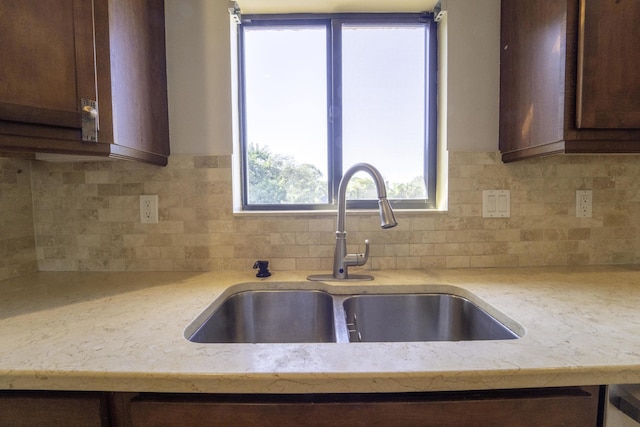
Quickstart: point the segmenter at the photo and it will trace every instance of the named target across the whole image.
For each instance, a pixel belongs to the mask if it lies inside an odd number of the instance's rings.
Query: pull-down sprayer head
[[[381,223],[381,228],[386,229],[395,227],[398,224],[393,211],[391,207],[390,203],[386,197],[379,199],[379,208]]]

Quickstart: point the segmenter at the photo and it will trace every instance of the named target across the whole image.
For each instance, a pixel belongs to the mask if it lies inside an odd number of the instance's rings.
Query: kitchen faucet
[[[353,175],[360,171],[367,172],[373,179],[377,190],[379,201],[378,200],[381,223],[381,228],[385,229],[394,227],[398,224],[390,204],[387,198],[386,189],[382,176],[378,170],[370,164],[364,163],[359,163],[354,165],[345,172],[340,182],[338,193],[336,244],[334,253],[333,274],[328,274],[312,275],[308,276],[308,280],[318,281],[327,280],[371,280],[374,278],[369,275],[348,275],[348,266],[359,266],[363,265],[367,262],[369,254],[369,241],[365,239],[365,254],[348,254],[347,249],[345,225],[346,215],[346,189],[349,182]]]

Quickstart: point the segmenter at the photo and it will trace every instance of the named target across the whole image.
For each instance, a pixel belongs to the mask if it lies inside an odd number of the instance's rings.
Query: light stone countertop
[[[626,383],[640,383],[640,266],[490,269],[458,269],[415,271],[373,271],[374,282],[322,283],[305,281],[306,274],[319,272],[275,272],[269,279],[256,279],[255,272],[147,273],[44,272],[0,282],[0,389],[84,390],[239,393],[394,392],[483,389]],[[460,342],[272,344],[197,344],[184,339],[184,328],[219,296],[230,293],[230,285],[243,284],[233,289],[253,288],[256,283],[262,287],[300,287],[350,292],[360,287],[380,287],[380,291],[411,290],[445,289],[451,285],[482,300],[495,311],[516,321],[511,326],[527,332],[517,340]]]

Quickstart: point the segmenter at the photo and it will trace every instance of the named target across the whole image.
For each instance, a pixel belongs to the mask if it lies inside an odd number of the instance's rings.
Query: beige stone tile
[[[336,216],[288,215],[279,218],[265,215],[234,217],[231,206],[231,156],[171,156],[168,168],[162,168],[121,161],[70,164],[0,161],[0,227],[38,243],[18,265],[29,265],[37,257],[42,269],[167,269],[200,271],[225,268],[244,269],[258,258],[269,257],[283,269],[331,269]],[[640,166],[633,158],[625,156],[558,156],[506,165],[501,163],[499,152],[450,152],[449,211],[441,213],[398,213],[399,226],[391,230],[380,231],[377,215],[349,212],[346,217],[350,251],[362,251],[364,239],[371,239],[371,259],[366,268],[457,268],[472,267],[585,264],[636,262],[640,256],[640,217],[634,214],[640,206]],[[482,189],[511,189],[511,219],[485,219],[481,217]],[[139,224],[138,196],[143,193],[160,195],[160,225]],[[575,189],[594,189],[594,217],[574,218]],[[16,222],[16,212],[33,215],[33,221]],[[81,248],[90,248],[98,259],[91,262]],[[20,267],[7,267],[6,263],[0,265],[0,276]],[[7,237],[0,237],[0,255],[7,250]]]

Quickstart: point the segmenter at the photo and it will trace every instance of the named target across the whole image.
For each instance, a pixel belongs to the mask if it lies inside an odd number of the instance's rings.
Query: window
[[[394,208],[431,208],[435,206],[436,156],[436,94],[437,46],[435,25],[431,14],[342,14],[325,16],[265,15],[244,16],[239,28],[240,136],[242,171],[242,201],[244,210],[284,210],[329,209],[334,203],[342,173],[355,163],[367,162],[379,169],[386,181],[388,197]],[[349,208],[377,208],[376,188],[369,176],[357,174],[350,182],[347,194]]]

